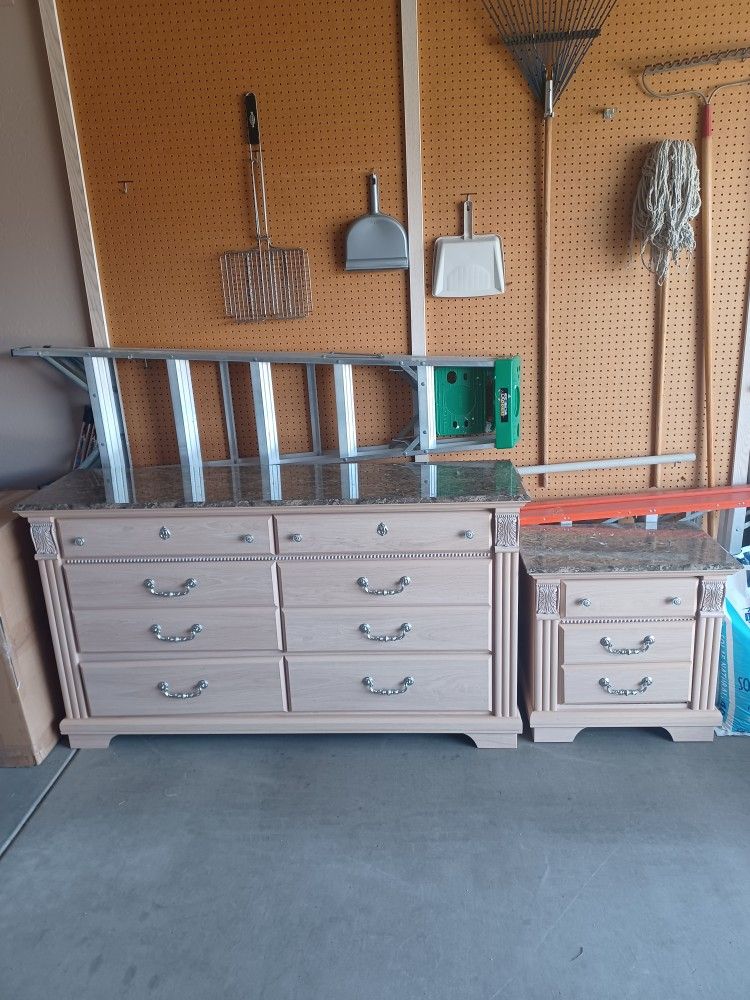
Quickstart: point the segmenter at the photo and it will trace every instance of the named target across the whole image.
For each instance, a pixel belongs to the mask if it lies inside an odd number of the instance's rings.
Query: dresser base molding
[[[713,740],[715,728],[721,724],[721,713],[717,710],[687,710],[683,707],[667,708],[659,706],[637,708],[630,706],[622,710],[617,708],[574,710],[561,707],[555,711],[529,711],[534,742],[549,743],[570,743],[585,728],[643,728],[658,727],[666,730],[675,742],[700,742]]]
[[[238,714],[223,717],[211,716],[172,717],[168,716],[73,719],[67,718],[61,722],[60,731],[67,737],[72,748],[89,749],[106,748],[115,736],[122,735],[302,734],[371,733],[465,734],[480,749],[514,749],[523,726],[520,717],[500,718],[481,714],[440,716],[399,714],[398,718],[386,718],[376,715],[361,714],[345,716],[341,714]]]

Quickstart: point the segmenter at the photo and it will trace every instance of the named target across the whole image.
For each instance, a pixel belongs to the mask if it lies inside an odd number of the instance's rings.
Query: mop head
[[[638,240],[642,262],[647,269],[658,276],[659,285],[665,280],[671,262],[677,264],[682,251],[692,253],[696,246],[692,223],[700,209],[700,182],[695,148],[691,142],[679,140],[663,140],[652,149],[643,167],[633,210],[632,224],[633,240]]]

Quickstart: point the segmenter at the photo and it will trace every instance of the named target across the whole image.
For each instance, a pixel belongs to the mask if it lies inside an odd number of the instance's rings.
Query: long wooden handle
[[[543,246],[539,359],[540,377],[540,435],[541,465],[549,464],[550,347],[551,331],[551,267],[552,245],[552,165],[553,143],[553,116],[547,116],[544,120],[545,127],[544,140],[544,193],[543,216]],[[540,484],[543,488],[547,486],[547,474],[540,474]]]
[[[713,190],[713,135],[712,106],[707,104],[703,107],[701,173],[702,222],[703,336],[703,369],[704,381],[707,484],[710,488],[716,485],[715,472],[714,439],[715,409],[713,386],[714,340],[713,279],[712,194]]]
[[[662,454],[664,449],[664,433],[663,429],[667,326],[668,320],[668,272],[658,290],[658,312],[655,351],[654,401],[652,435],[653,445],[653,454],[658,455]],[[662,465],[653,465],[652,470],[652,486],[657,488],[661,486]]]

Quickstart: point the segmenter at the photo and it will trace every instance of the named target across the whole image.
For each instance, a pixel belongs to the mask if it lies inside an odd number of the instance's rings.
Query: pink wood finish
[[[464,504],[429,508],[373,506],[351,511],[325,507],[311,510],[267,508],[248,515],[221,510],[66,512],[57,523],[54,516],[34,515],[36,543],[66,709],[61,729],[76,747],[103,747],[119,733],[298,732],[466,732],[479,748],[514,747],[522,725],[517,706],[518,507],[508,504],[496,510]],[[407,675],[416,677],[405,695],[372,695],[360,682],[369,674],[375,686],[396,687]],[[388,589],[404,575],[412,580],[401,595],[366,595],[355,581],[365,575],[373,589]],[[398,635],[405,621],[412,626],[403,639],[386,643],[366,639],[358,625],[368,623],[373,634]],[[155,686],[163,679],[173,691],[195,692],[198,681],[209,681],[198,697],[167,699]],[[158,641],[150,629],[158,623],[164,635],[187,636],[193,624],[205,626],[192,640],[176,643]],[[184,595],[157,598],[145,588],[144,579],[153,579],[155,590],[178,591],[192,578],[199,582]],[[276,558],[276,538],[288,553]],[[254,535],[252,543],[241,540],[241,531]],[[304,542],[288,541],[299,530]],[[288,671],[282,653],[290,650]]]
[[[150,716],[168,714],[183,715],[248,712],[279,712],[284,710],[283,688],[284,684],[283,662],[280,657],[246,659],[149,665],[87,663],[82,670],[91,714],[97,716],[135,715]],[[167,698],[156,686],[165,680],[173,693],[194,692],[199,681],[206,681],[208,686],[193,698]]]
[[[412,712],[480,712],[489,715],[491,691],[490,660],[487,655],[427,656],[388,654],[364,661],[355,657],[329,656],[319,658],[288,656],[291,712],[384,712],[389,713]],[[402,689],[405,678],[412,677],[414,682],[403,694],[381,695],[371,693],[363,683],[365,676],[372,676],[375,688]]]
[[[72,604],[81,610],[121,608],[143,609],[153,613],[179,609],[188,613],[191,608],[199,606],[209,608],[233,606],[238,608],[278,606],[275,563],[268,561],[217,562],[133,563],[98,565],[67,564],[64,569]],[[154,580],[154,590],[165,592],[188,591],[184,596],[170,597],[155,596],[144,584],[146,580]],[[197,581],[197,587],[185,586],[188,580]]]
[[[628,608],[630,616],[647,617],[678,617],[694,615],[696,609],[697,595],[697,581],[695,577],[637,579],[583,578],[577,576],[563,582],[561,589],[561,616],[565,618],[609,618],[622,616],[623,608]]]
[[[82,653],[135,652],[156,655],[172,655],[177,660],[185,650],[203,655],[221,651],[257,651],[281,649],[279,614],[274,608],[209,608],[193,607],[175,608],[170,606],[147,610],[76,611],[75,618],[79,647]],[[171,642],[158,639],[151,630],[154,624],[159,624],[163,635],[177,637],[189,636],[191,627],[196,624],[203,625],[202,630],[194,638],[184,642]]]
[[[284,562],[279,565],[279,570],[284,603],[287,608],[319,606],[323,594],[328,605],[338,607],[352,606],[366,611],[384,609],[395,611],[405,605],[489,605],[491,560],[487,558],[455,559],[395,559],[386,561],[375,558],[340,561],[302,562]],[[400,590],[400,593],[382,596],[365,592],[357,581],[366,578],[369,590]],[[411,581],[404,586],[403,577]]]
[[[397,649],[401,652],[436,651],[490,651],[490,610],[485,607],[455,607],[448,614],[444,608],[434,607],[425,608],[406,605],[391,609],[379,607],[364,609],[338,608],[295,608],[284,611],[286,647],[290,652],[325,651],[349,651],[378,658],[386,653]],[[370,639],[361,631],[360,626],[369,625],[372,636],[400,636],[403,623],[412,627],[402,638],[385,641]]]
[[[303,511],[289,511],[277,518],[278,545],[280,553],[293,555],[306,553],[443,551],[472,552],[487,550],[492,546],[489,511],[463,510],[463,504],[460,510],[445,512],[426,510],[404,512],[385,507],[373,513],[341,511],[334,516]]]
[[[224,555],[245,556],[271,553],[273,549],[272,522],[267,514],[228,515],[198,513],[191,517],[179,516],[167,511],[160,511],[157,515],[134,512],[107,517],[97,517],[90,514],[84,517],[61,517],[56,528],[63,556],[72,559],[99,557],[109,558],[114,557],[152,556],[160,558],[195,555]],[[252,542],[245,541],[245,537],[252,537]]]
[[[669,731],[674,740],[710,740],[722,717],[715,707],[725,577],[708,574],[704,577],[663,578],[658,574],[618,575],[616,579],[528,578],[526,598],[530,603],[530,657],[525,688],[528,711],[536,742],[570,742],[583,727],[661,726]],[[640,648],[645,635],[652,635],[656,641],[645,653],[625,655],[607,654],[600,639],[607,635],[616,648]],[[601,676],[609,679],[613,688],[635,689],[647,675],[654,682],[642,693],[626,696],[608,694],[599,683]],[[654,609],[665,596],[682,596],[681,604],[671,605],[671,613],[656,616]],[[593,600],[585,618],[579,614],[577,601],[585,595]],[[618,595],[623,601],[618,607],[614,602]],[[597,609],[592,604],[599,595]]]
[[[649,667],[630,662],[625,664],[602,664],[594,666],[563,666],[559,669],[562,680],[560,703],[567,705],[599,704],[604,705],[622,704],[626,705],[659,703],[686,704],[689,698],[691,678],[691,663],[687,662],[680,664],[659,664]],[[602,678],[609,679],[613,688],[635,691],[644,677],[650,677],[652,682],[643,693],[628,695],[614,695],[607,692],[599,683]]]

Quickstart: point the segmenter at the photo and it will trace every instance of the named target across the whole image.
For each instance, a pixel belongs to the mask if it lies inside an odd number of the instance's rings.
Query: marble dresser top
[[[551,526],[522,528],[520,550],[526,570],[532,575],[562,576],[593,573],[613,574],[669,572],[682,573],[723,572],[734,573],[741,565],[713,539],[702,531],[687,525],[670,525],[652,530],[636,525],[610,526],[574,525],[570,527]]]
[[[524,504],[529,498],[513,465],[507,461],[417,463],[372,461],[364,463],[315,465],[287,464],[264,470],[257,466],[203,466],[191,474],[179,466],[132,468],[115,482],[101,469],[77,470],[35,493],[17,505],[18,512],[124,509],[213,508],[267,506],[292,507],[329,505],[478,503],[485,504]]]

